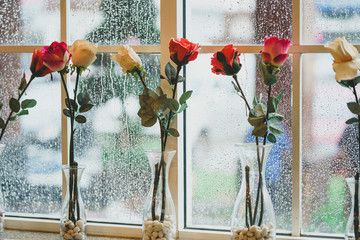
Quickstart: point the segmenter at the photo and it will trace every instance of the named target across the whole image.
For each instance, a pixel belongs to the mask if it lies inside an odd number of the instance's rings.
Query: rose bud
[[[86,68],[96,60],[97,46],[97,45],[90,42],[86,40],[76,40],[73,44],[69,49],[70,52],[72,57],[71,58],[72,62],[74,66]]]
[[[279,67],[283,64],[288,57],[289,56],[288,51],[288,50],[290,46],[290,40],[286,39],[280,39],[280,40],[275,36],[271,37],[266,37],[263,51],[261,51],[262,58],[264,63],[267,64],[271,64],[272,66]]]
[[[125,45],[120,47],[117,54],[115,54],[111,55],[111,59],[116,62],[119,63],[122,68],[123,72],[128,73],[126,72],[130,72],[134,70],[134,68],[140,68],[142,64],[141,60],[140,58],[132,48],[127,45]]]
[[[30,69],[32,73],[35,77],[42,77],[52,72],[54,72],[45,66],[42,59],[41,58],[43,55],[42,51],[41,51],[34,49],[34,51],[32,57],[32,61],[30,67]]]
[[[241,68],[240,60],[239,58],[240,54],[235,47],[234,49],[232,44],[226,46],[219,52],[214,53],[213,57],[211,58],[212,72],[218,75],[220,74],[225,75],[229,75],[231,76],[238,73],[239,72]]]
[[[180,66],[185,65],[189,62],[195,60],[197,57],[199,52],[198,52],[200,48],[199,44],[195,44],[190,42],[186,39],[182,38],[180,39],[176,39],[172,38],[169,44],[170,57],[172,61],[176,64]]]
[[[63,42],[57,43],[59,42],[54,42],[49,46],[44,46],[42,49],[43,55],[41,58],[43,61],[44,65],[48,67],[51,70],[55,72],[56,71],[60,71],[64,69],[68,64],[71,57],[71,55],[68,50],[67,48],[67,44]]]

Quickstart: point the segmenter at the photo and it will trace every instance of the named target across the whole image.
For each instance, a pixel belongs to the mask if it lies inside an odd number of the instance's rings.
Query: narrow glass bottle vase
[[[80,166],[76,167],[71,167],[67,165],[63,165],[62,169],[65,176],[66,184],[66,194],[62,204],[60,223],[60,238],[62,239],[71,240],[86,239],[86,227],[87,223],[85,210],[80,191],[80,182],[83,172],[85,168]]]
[[[272,145],[257,145],[253,143],[246,143],[244,144],[237,144],[236,146],[240,155],[242,171],[242,183],[233,210],[231,224],[231,232],[232,240],[251,239],[268,239],[266,240],[276,239],[275,214],[272,202],[265,183],[265,170],[267,158],[272,147]]]
[[[143,219],[143,240],[152,240],[157,239],[176,240],[176,214],[173,200],[169,189],[168,180],[168,176],[170,165],[176,151],[158,151],[146,151],[145,153],[148,158],[151,167],[152,177],[150,190],[145,205]]]
[[[346,181],[350,190],[352,202],[351,206],[351,210],[346,227],[345,234],[345,239],[348,240],[355,240],[354,223],[354,208],[355,190],[355,179],[353,178],[346,178]],[[358,239],[360,239],[359,236]],[[360,230],[360,225],[359,228]],[[360,207],[360,204],[359,205]]]

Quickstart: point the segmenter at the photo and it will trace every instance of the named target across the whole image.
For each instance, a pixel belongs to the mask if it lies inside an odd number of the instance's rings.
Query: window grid
[[[297,237],[301,236],[301,128],[301,113],[302,109],[301,104],[301,53],[325,53],[328,51],[321,45],[301,45],[301,0],[293,0],[292,7],[292,44],[288,52],[293,55],[293,69],[292,78],[293,84],[292,95],[293,127],[292,132],[293,136],[292,177],[293,190],[292,203],[292,236]],[[188,229],[184,229],[184,223],[183,198],[184,196],[183,187],[178,187],[178,183],[183,184],[182,160],[176,157],[171,167],[170,174],[170,187],[174,199],[179,221],[179,235],[180,239],[195,239],[199,240],[204,239],[228,239],[230,233],[210,231],[201,231]],[[161,0],[160,13],[161,28],[160,35],[162,45],[154,45],[132,46],[136,52],[151,53],[161,53],[162,72],[164,66],[169,60],[168,47],[167,43],[171,37],[175,37],[182,29],[177,29],[178,21],[182,15],[177,19],[177,4],[182,5],[175,0]],[[141,227],[117,224],[105,224],[89,223],[88,233],[93,234],[106,236],[141,237]],[[12,229],[35,230],[49,231],[58,232],[58,221],[54,220],[24,219],[26,218],[8,218],[6,222],[6,226]],[[61,41],[67,42],[68,37],[69,0],[60,0],[61,35]],[[16,45],[9,45],[7,46],[0,46],[0,52],[18,52],[31,53],[35,49],[39,49],[42,47],[35,45],[18,46]],[[262,46],[256,45],[235,45],[241,53],[257,53],[262,50]],[[67,163],[67,131],[62,131],[62,146],[63,164]],[[212,53],[220,50],[223,46],[206,45],[201,47],[200,53]],[[114,45],[110,46],[104,45],[99,45],[99,53],[111,53],[116,52],[119,46]],[[176,140],[172,140],[169,144],[169,146],[178,150],[184,148],[178,145]],[[67,129],[67,119],[62,115],[62,129]],[[278,236],[277,239],[294,239],[294,238],[283,236]],[[360,45],[355,45],[356,49],[360,49]],[[66,106],[63,100],[62,102],[62,107]],[[185,154],[177,152],[181,157]],[[62,92],[62,99],[64,99],[64,92]],[[179,172],[180,179],[177,177]]]

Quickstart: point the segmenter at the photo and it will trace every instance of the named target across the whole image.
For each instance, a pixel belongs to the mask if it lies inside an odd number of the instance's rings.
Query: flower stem
[[[0,142],[5,132],[7,126],[14,112],[14,111],[10,110],[12,111],[10,112],[4,126],[1,131],[0,138]],[[19,101],[27,89],[28,87],[35,77],[34,75],[31,75],[30,79],[28,83],[18,97],[17,101],[18,100]]]
[[[244,92],[243,92],[241,87],[238,81],[237,75],[235,74],[234,73],[233,77],[235,81],[237,86],[240,91],[241,96],[244,100],[249,111],[251,109],[249,104],[245,96]]]

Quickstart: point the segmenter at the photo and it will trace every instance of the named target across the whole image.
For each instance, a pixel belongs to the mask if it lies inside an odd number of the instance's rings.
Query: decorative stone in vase
[[[236,146],[240,155],[242,171],[242,183],[235,203],[231,222],[232,240],[238,240],[247,239],[258,240],[262,239],[271,240],[276,239],[275,214],[272,202],[265,183],[265,169],[267,159],[272,146],[271,144],[265,145],[257,145],[254,143],[237,144]]]
[[[65,176],[66,182],[66,194],[62,204],[60,224],[60,238],[63,240],[81,240],[86,239],[86,227],[87,223],[85,210],[80,191],[80,182],[83,172],[85,168],[80,166],[78,167],[71,167],[67,165],[63,165],[62,169]]]
[[[146,151],[145,153],[149,160],[151,168],[152,176],[151,187],[145,204],[143,224],[143,240],[176,240],[176,215],[173,201],[168,184],[168,175],[171,162],[176,152],[177,151],[166,151],[162,152],[160,151]]]

